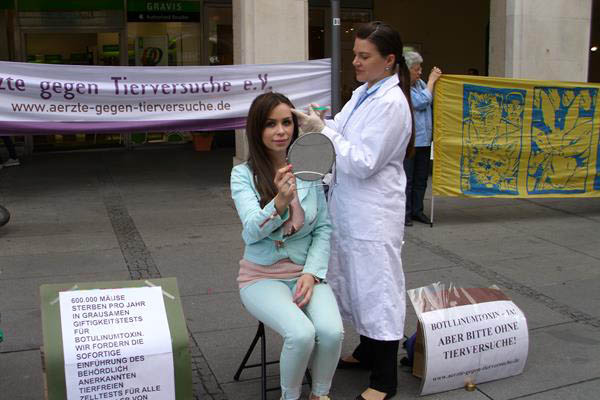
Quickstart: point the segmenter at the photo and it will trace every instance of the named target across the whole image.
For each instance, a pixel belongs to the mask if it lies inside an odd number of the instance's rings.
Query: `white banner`
[[[175,398],[174,370],[171,338],[161,288],[157,287],[103,289],[60,292],[59,297],[67,395],[67,400],[90,400],[114,398],[125,399],[170,400]]]
[[[276,91],[288,96],[297,108],[306,108],[311,102],[326,106],[331,104],[331,69],[330,58],[303,62],[280,64],[177,67],[124,67],[82,66],[0,62],[0,133],[21,134],[38,134],[62,132],[105,132],[163,130],[219,130],[243,128],[250,104],[258,94],[268,91]]]
[[[424,329],[425,343],[425,368],[422,385],[422,395],[430,394],[462,387],[470,383],[474,384],[498,379],[520,374],[524,368],[528,352],[528,329],[524,313],[511,301],[494,301],[483,303],[465,305],[421,313],[418,318]]]

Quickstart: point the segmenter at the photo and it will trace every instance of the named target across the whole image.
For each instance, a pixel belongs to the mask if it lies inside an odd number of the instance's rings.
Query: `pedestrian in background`
[[[0,157],[0,170],[4,167],[17,166],[21,164],[18,158],[14,144],[10,136],[1,136],[1,137],[8,152],[9,157],[7,161],[3,163]]]
[[[467,73],[467,75],[471,75],[476,76],[480,75],[479,72],[480,71],[476,68],[468,68]]]
[[[404,168],[407,177],[406,192],[406,203],[405,226],[412,226],[414,220],[427,224],[431,223],[429,218],[425,215],[423,203],[428,182],[432,136],[432,108],[434,87],[442,72],[438,67],[433,67],[426,83],[421,79],[423,58],[416,52],[406,52],[404,56],[410,73],[411,85],[411,98],[414,112],[415,130],[415,151],[413,156],[404,160]]]

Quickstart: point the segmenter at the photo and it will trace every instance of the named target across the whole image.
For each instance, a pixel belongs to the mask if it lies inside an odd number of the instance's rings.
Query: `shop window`
[[[355,80],[354,66],[352,66],[355,31],[360,24],[367,23],[372,20],[372,11],[368,9],[359,9],[341,8],[341,66],[342,104],[345,104],[350,98],[353,90],[361,84]],[[331,20],[331,12],[330,8],[320,7],[311,7],[309,10],[309,58],[312,59],[331,57],[330,41],[331,33],[329,23]]]
[[[147,66],[172,66],[201,65],[200,54],[200,29],[198,23],[175,22],[145,22],[141,23],[133,22],[128,24],[128,65]]]
[[[87,65],[119,65],[119,32],[100,32],[96,33],[82,32],[45,32],[43,33],[28,33],[24,34],[25,42],[25,57],[28,62],[56,64]],[[104,147],[119,147],[123,145],[123,140],[120,134],[100,134],[82,132],[73,134],[32,135],[32,139],[35,151],[42,151],[62,149],[74,149]],[[15,141],[21,143],[21,137]]]
[[[217,6],[213,5],[209,6],[205,6],[205,22],[204,20],[206,40],[205,42],[206,48],[205,62],[209,65],[233,65],[233,40],[232,17],[232,7]]]
[[[329,29],[326,30],[326,10],[322,8],[309,9],[309,60],[326,58],[326,45],[329,43],[331,35]]]
[[[231,65],[234,63],[233,58],[233,40],[232,17],[232,9],[231,5],[209,4],[205,3],[203,16],[204,34],[204,64],[213,66],[220,65]],[[235,148],[235,131],[231,130],[214,132],[213,147]]]
[[[27,62],[57,64],[88,65],[119,65],[119,34],[115,32],[93,33],[79,33],[75,35],[71,33],[48,33],[26,33],[25,38],[26,58]]]
[[[201,33],[198,22],[129,22],[127,26],[128,36],[128,65],[133,66],[188,66],[201,65],[200,49]],[[190,133],[184,132],[147,131],[130,133],[131,145],[175,143],[184,143],[190,140]]]
[[[353,50],[355,34],[356,29],[362,24],[370,22],[372,18],[370,10],[363,10],[341,9],[341,30],[342,66],[342,75],[341,79],[342,89],[342,104],[344,104],[350,99],[353,90],[361,84],[355,78],[355,72],[352,63],[354,56]]]

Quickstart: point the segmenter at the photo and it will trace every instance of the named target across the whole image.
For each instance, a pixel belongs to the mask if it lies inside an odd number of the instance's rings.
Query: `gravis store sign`
[[[191,22],[200,22],[200,2],[194,1],[178,1],[174,2],[170,1],[133,0],[127,1],[128,22],[151,22],[168,21]]]
[[[0,133],[21,134],[51,134],[60,131],[67,133],[84,131],[100,133],[107,132],[163,130],[186,130],[195,131],[243,128],[250,104],[258,94],[268,91],[275,91],[287,95],[298,108],[308,107],[311,102],[330,106],[330,58],[303,62],[280,64],[177,67],[121,67],[85,66],[0,62],[0,94],[3,100],[0,104]]]
[[[174,3],[168,2],[170,3],[158,2],[146,2],[146,7],[147,11],[158,11],[162,12],[167,11],[182,11],[183,9],[182,5],[180,2]]]

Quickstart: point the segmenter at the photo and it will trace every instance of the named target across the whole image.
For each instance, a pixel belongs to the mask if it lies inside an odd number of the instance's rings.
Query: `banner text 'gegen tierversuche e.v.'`
[[[46,134],[88,131],[99,133],[105,132],[163,130],[186,130],[195,131],[243,128],[250,104],[257,95],[269,91],[279,92],[289,97],[296,107],[302,108],[314,103],[329,105],[331,96],[331,64],[329,59],[279,64],[175,67],[119,67],[85,66],[0,62],[0,130],[0,134]]]

